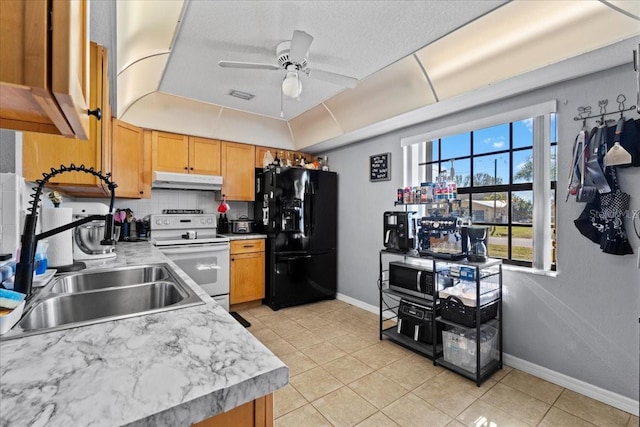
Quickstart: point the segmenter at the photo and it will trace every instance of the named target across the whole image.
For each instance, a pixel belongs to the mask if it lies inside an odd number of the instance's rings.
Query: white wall
[[[634,69],[629,65],[559,84],[526,94],[457,113],[324,153],[329,156],[331,168],[339,173],[339,191],[338,292],[377,307],[378,251],[382,246],[382,216],[384,211],[392,210],[397,188],[402,187],[402,155],[400,139],[486,116],[554,99],[558,99],[559,162],[558,201],[558,274],[556,278],[505,270],[504,279],[504,351],[512,356],[637,401],[639,354],[638,316],[640,312],[640,270],[636,269],[637,255],[617,256],[605,254],[594,244],[579,234],[573,223],[585,206],[572,200],[564,202],[573,141],[582,124],[573,120],[579,106],[591,105],[593,111],[598,111],[598,100],[609,99],[609,110],[617,109],[616,97],[622,92],[631,106],[636,94]],[[391,181],[370,183],[368,179],[369,155],[392,152]],[[631,195],[631,211],[640,209],[640,168],[619,170],[620,187]],[[634,234],[630,214],[624,222],[632,245],[637,252],[640,242]],[[638,118],[636,112],[626,116]]]

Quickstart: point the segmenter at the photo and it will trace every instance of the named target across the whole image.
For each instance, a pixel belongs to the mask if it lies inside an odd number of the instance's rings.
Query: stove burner
[[[204,213],[202,209],[163,209],[161,214],[202,214]]]

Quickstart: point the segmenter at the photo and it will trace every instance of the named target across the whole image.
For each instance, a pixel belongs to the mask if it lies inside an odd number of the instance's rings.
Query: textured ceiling
[[[314,37],[309,56],[309,67],[351,76],[361,80],[423,47],[504,3],[504,1],[487,0],[483,1],[315,1],[289,2],[273,1],[188,1],[159,89],[166,93],[276,118],[280,118],[281,108],[280,87],[285,71],[247,70],[221,68],[216,64],[221,60],[268,63],[276,64],[275,49],[279,42],[290,40],[294,30],[303,30]],[[287,120],[299,115],[341,92],[345,88],[302,75],[303,90],[299,100],[285,98],[282,110]],[[250,101],[240,100],[229,95],[231,88],[257,95]]]

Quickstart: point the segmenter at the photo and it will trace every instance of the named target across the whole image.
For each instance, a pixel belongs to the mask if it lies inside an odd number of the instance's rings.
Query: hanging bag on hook
[[[580,162],[580,184],[577,191],[576,197],[576,201],[585,203],[593,201],[597,192],[597,188],[586,179],[587,167],[586,169],[587,160],[590,150],[590,145],[595,139],[595,129],[594,129],[587,140],[586,139],[581,151]]]
[[[585,151],[586,158],[585,181],[589,187],[595,187],[600,194],[611,193],[611,189],[604,174],[602,163],[602,157],[606,148],[606,137],[607,131],[606,126],[601,125],[597,129],[594,137],[591,138],[589,142],[589,149]]]
[[[581,183],[581,172],[580,167],[585,141],[588,136],[588,132],[584,130],[581,130],[576,137],[573,148],[572,164],[568,182],[567,193],[565,201],[568,201],[569,195],[576,195]]]
[[[615,133],[614,144],[607,152],[604,158],[604,164],[607,168],[609,166],[624,165],[632,163],[632,156],[620,143],[622,135],[625,122],[624,118],[622,116],[618,122],[616,126]]]

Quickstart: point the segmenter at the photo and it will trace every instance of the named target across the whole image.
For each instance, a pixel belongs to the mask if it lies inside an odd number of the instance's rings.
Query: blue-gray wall
[[[402,187],[402,154],[400,139],[471,120],[554,99],[558,99],[559,162],[558,201],[558,277],[549,277],[514,271],[504,271],[504,351],[510,355],[637,401],[639,354],[638,317],[640,313],[640,270],[636,268],[637,255],[617,256],[605,254],[594,244],[579,234],[573,223],[585,206],[572,200],[564,202],[573,142],[581,124],[573,120],[579,106],[590,105],[596,112],[599,99],[609,99],[609,110],[617,109],[616,97],[621,93],[625,95],[629,107],[636,96],[635,75],[631,64],[559,84],[480,107],[471,109],[327,152],[332,170],[339,173],[339,250],[338,292],[377,307],[378,251],[382,244],[382,213],[387,210],[392,210],[397,188]],[[392,152],[391,180],[372,183],[368,178],[369,155]],[[620,187],[631,195],[631,211],[640,209],[640,168],[619,170]],[[632,244],[636,252],[640,242],[634,234],[630,214],[624,222]],[[638,119],[635,112],[627,115]]]

